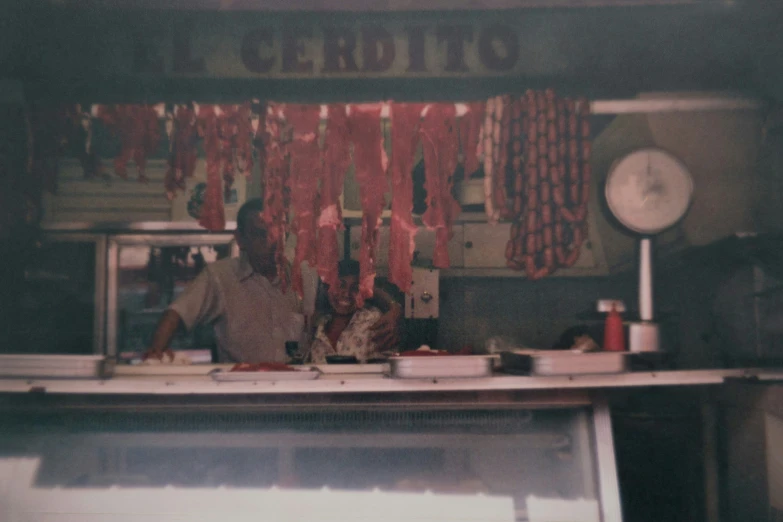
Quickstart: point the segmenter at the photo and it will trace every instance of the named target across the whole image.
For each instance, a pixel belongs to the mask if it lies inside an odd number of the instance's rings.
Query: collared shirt
[[[326,333],[326,327],[331,318],[327,315],[319,321],[311,347],[310,358],[313,364],[325,364],[327,355],[336,355],[355,356],[362,364],[377,353],[377,348],[370,338],[370,328],[382,315],[381,311],[372,307],[366,307],[356,311],[338,339],[336,347],[332,345]]]
[[[180,316],[186,328],[190,330],[197,324],[211,323],[214,327],[218,346],[218,355],[221,362],[286,362],[285,344],[287,340],[299,340],[304,324],[301,302],[290,287],[283,294],[279,279],[273,281],[253,271],[245,255],[241,254],[239,258],[226,258],[207,265],[174,302],[168,307]]]

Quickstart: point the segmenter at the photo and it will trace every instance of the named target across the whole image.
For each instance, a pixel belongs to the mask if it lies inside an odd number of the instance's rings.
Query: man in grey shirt
[[[276,245],[267,240],[267,229],[262,215],[263,203],[260,199],[246,201],[237,214],[236,240],[240,250],[240,258],[227,258],[209,264],[164,313],[153,336],[150,347],[145,357],[163,358],[164,354],[174,358],[168,344],[182,325],[189,331],[197,324],[210,323],[214,325],[220,362],[286,362],[285,341],[298,339],[304,325],[303,304],[292,290],[283,293],[276,263]],[[383,292],[378,292],[381,303],[387,311],[374,327],[375,337],[384,346],[391,348],[398,340],[397,330],[402,308]]]

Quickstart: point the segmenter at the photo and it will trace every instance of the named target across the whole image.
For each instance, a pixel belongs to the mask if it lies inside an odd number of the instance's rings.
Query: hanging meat
[[[167,198],[170,200],[174,198],[177,190],[185,191],[185,180],[194,175],[197,158],[197,145],[200,138],[198,127],[197,111],[193,102],[185,105],[171,106],[167,107],[166,131],[169,137],[169,155],[167,171],[164,182]]]
[[[158,146],[160,138],[158,115],[153,105],[113,105],[111,106],[102,106],[99,111],[99,118],[111,133],[118,137],[121,147],[119,154],[114,159],[115,174],[123,179],[127,179],[127,164],[132,158],[136,164],[138,172],[138,181],[146,183],[148,179],[145,174],[147,157],[155,152]]]
[[[524,269],[529,279],[540,279],[560,268],[573,266],[578,258],[582,244],[587,236],[586,220],[590,186],[590,148],[589,103],[584,99],[577,101],[559,98],[549,89],[543,92],[528,91],[523,99],[513,99],[511,113],[511,167],[513,178],[513,223],[506,253],[508,266],[515,269]]]
[[[316,211],[319,206],[318,197],[318,185],[321,174],[321,154],[319,143],[320,105],[287,104],[284,112],[287,124],[292,128],[292,140],[289,145],[290,157],[291,201],[295,216],[292,226],[297,236],[297,241],[292,270],[292,287],[299,297],[303,297],[303,285],[301,267],[302,262],[307,261],[310,266],[317,266],[316,247]]]
[[[264,218],[268,228],[268,237],[270,242],[277,245],[276,259],[282,290],[286,292],[288,283],[286,267],[285,248],[286,235],[288,231],[288,217],[290,202],[289,157],[287,148],[288,132],[283,119],[284,104],[269,103],[264,121],[265,136],[264,140],[265,148],[264,183]]]
[[[473,102],[466,104],[467,112],[461,117],[459,129],[460,135],[460,148],[463,159],[464,175],[464,179],[469,179],[471,175],[477,171],[479,166],[477,150],[477,146],[480,140],[480,133],[484,121],[485,113],[485,102]]]
[[[79,160],[83,169],[83,174],[85,179],[92,179],[96,177],[105,177],[100,160],[95,151],[93,145],[93,125],[91,112],[93,108],[88,104],[83,105],[77,105],[75,111],[71,116],[71,129],[69,141],[74,150],[76,156]]]
[[[322,176],[320,194],[320,211],[318,222],[317,252],[318,274],[325,283],[334,289],[338,281],[338,264],[341,257],[338,247],[337,230],[342,228],[342,214],[339,197],[343,189],[345,173],[351,161],[347,114],[345,104],[330,104],[328,108],[323,155]]]
[[[387,189],[386,170],[388,161],[383,145],[383,136],[381,130],[381,103],[371,104],[352,105],[349,120],[351,139],[353,146],[353,157],[356,176],[359,186],[363,213],[360,252],[360,290],[358,298],[361,304],[367,298],[372,297],[376,272],[376,255],[382,211],[386,203],[385,196]]]
[[[232,162],[235,172],[248,178],[252,172],[253,162],[253,145],[252,141],[259,126],[254,129],[252,125],[252,119],[253,111],[250,103],[244,103],[237,108],[235,115],[235,127],[234,138],[232,144]]]
[[[225,230],[225,217],[223,201],[222,181],[220,175],[222,159],[222,145],[219,132],[222,123],[220,107],[215,106],[201,106],[198,113],[199,133],[203,138],[207,175],[206,190],[198,224],[211,231]]]
[[[389,254],[389,280],[404,292],[408,292],[412,282],[412,273],[411,264],[415,248],[415,236],[417,228],[412,219],[413,203],[413,180],[412,176],[414,156],[419,142],[419,127],[424,104],[392,103],[390,112],[392,147],[391,170],[392,201]]]
[[[238,128],[237,119],[237,108],[233,105],[222,104],[218,106],[220,114],[218,120],[218,134],[220,145],[220,153],[221,171],[223,190],[223,198],[229,201],[235,177],[236,171],[234,160],[234,144]]]
[[[436,232],[436,241],[432,264],[439,268],[449,268],[448,243],[452,236],[452,223],[462,209],[452,195],[453,175],[457,165],[458,137],[456,125],[456,110],[453,104],[431,104],[427,110],[420,129],[425,168],[425,182],[427,209],[422,217],[424,224]]]

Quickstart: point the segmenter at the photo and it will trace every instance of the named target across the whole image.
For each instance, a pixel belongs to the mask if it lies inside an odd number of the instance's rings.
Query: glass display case
[[[108,242],[108,275],[107,354],[122,359],[131,359],[137,357],[147,349],[156,326],[166,308],[200,272],[207,264],[226,257],[238,255],[238,248],[231,233],[218,234],[200,234],[122,235],[110,236]],[[173,350],[188,350],[209,362],[215,345],[214,335],[210,325],[197,326],[190,332],[179,332],[170,345]]]
[[[24,273],[21,299],[18,305],[14,330],[20,340],[21,346],[6,347],[17,353],[71,355],[102,354],[104,341],[106,258],[106,235],[92,233],[60,233],[50,232],[43,235],[36,251],[30,258]]]
[[[563,404],[525,401],[491,406],[459,401],[449,404],[372,404],[336,406],[322,396],[320,408],[274,406],[272,398],[261,408],[235,403],[231,408],[192,399],[189,405],[163,412],[150,410],[59,413],[50,417],[38,414],[32,427],[24,418],[15,418],[7,432],[0,431],[3,458],[25,455],[38,458],[33,487],[42,491],[57,488],[77,494],[91,488],[98,497],[105,488],[162,490],[171,495],[220,490],[237,490],[351,493],[357,500],[374,492],[476,497],[506,498],[514,506],[511,520],[543,521],[541,513],[579,513],[578,521],[620,521],[611,430],[607,409],[588,400]]]

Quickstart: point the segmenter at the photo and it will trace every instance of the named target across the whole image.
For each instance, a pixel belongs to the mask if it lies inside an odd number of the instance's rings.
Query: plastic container
[[[107,364],[104,356],[100,355],[83,356],[79,355],[55,355],[5,354],[0,356],[0,377],[39,378],[100,378],[110,376],[113,370],[113,365]]]
[[[492,375],[493,357],[484,355],[458,355],[456,356],[414,356],[410,357],[402,356],[391,357],[389,361],[391,376],[395,378],[473,378],[488,377]]]

